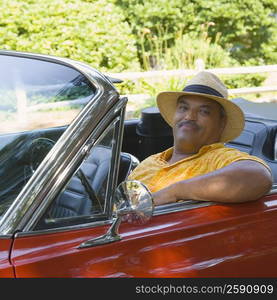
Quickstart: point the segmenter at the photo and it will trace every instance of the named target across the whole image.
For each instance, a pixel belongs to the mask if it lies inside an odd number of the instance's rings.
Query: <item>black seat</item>
[[[94,147],[89,157],[83,162],[81,167],[77,173],[72,178],[64,190],[56,200],[50,211],[51,218],[74,217],[72,216],[88,215],[103,211],[106,189],[106,184],[108,177],[112,153],[111,149],[103,146]],[[120,164],[118,176],[118,184],[126,179],[132,168],[132,163],[133,161],[131,155],[127,153],[121,153]]]
[[[54,205],[52,205],[50,213],[51,218],[74,217],[74,216],[83,215],[87,215],[92,209],[92,203],[91,201],[86,194],[84,194],[80,193],[81,183],[76,184],[76,182],[75,182],[74,186],[76,186],[80,187],[77,191],[72,188],[68,188],[63,192],[60,195],[55,201]],[[77,181],[75,178],[71,181]]]
[[[141,119],[136,128],[136,133],[139,137],[138,150],[138,159],[142,160],[151,155],[165,150],[173,146],[173,140],[172,129],[166,122],[162,117],[158,108],[156,107],[149,107],[142,110],[141,115]]]

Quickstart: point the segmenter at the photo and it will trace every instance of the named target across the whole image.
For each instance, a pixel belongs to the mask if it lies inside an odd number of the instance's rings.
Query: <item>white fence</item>
[[[154,78],[163,77],[168,78],[174,76],[186,77],[194,75],[200,71],[205,69],[203,61],[197,60],[195,69],[172,70],[137,72],[109,73],[109,76],[120,79],[125,80],[136,80],[142,78]],[[264,66],[238,67],[228,68],[220,68],[206,69],[208,71],[218,75],[246,74],[261,73],[267,73],[277,72],[277,68],[277,65],[266,65]],[[277,92],[277,85],[272,86],[251,87],[232,89],[229,90],[230,94],[247,94],[252,93]]]
[[[159,71],[137,72],[130,72],[114,73],[106,74],[112,77],[124,80],[136,80],[142,78],[154,78],[163,77],[167,78],[171,76],[180,76],[185,77],[189,76],[194,75],[199,71],[204,69],[203,61],[198,60],[195,69],[191,70],[171,70]],[[28,107],[27,104],[26,96],[23,91],[20,90],[18,95],[18,109],[17,109],[20,119],[24,120],[27,111],[34,111],[44,109],[66,107],[76,104],[84,104],[88,102],[89,98],[85,99],[66,101],[59,102],[53,103],[41,104],[33,106]],[[206,69],[206,70],[218,75],[237,74],[264,73],[268,73],[277,72],[277,65],[269,65],[265,66],[240,67],[228,68],[222,68]],[[273,86],[251,87],[244,88],[229,89],[229,94],[234,95],[256,93],[273,92],[277,92],[277,85]],[[128,95],[129,99],[138,98],[142,98],[142,100],[148,99],[150,97],[147,95]]]

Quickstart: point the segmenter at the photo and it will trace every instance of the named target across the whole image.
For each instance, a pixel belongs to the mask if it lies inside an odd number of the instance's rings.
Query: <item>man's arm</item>
[[[155,205],[159,205],[174,202],[183,199],[199,200],[229,203],[235,203],[253,201],[261,197],[271,189],[272,185],[272,176],[269,170],[259,162],[248,160],[242,160],[233,163],[223,168],[207,174],[178,182],[167,187],[157,192],[153,193],[153,196]]]

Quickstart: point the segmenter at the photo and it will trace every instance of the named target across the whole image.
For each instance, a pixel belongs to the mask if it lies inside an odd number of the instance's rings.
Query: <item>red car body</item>
[[[82,242],[105,233],[109,226],[82,229],[49,234],[22,237],[18,233],[14,238],[1,240],[1,259],[0,270],[1,277],[142,277],[276,277],[277,245],[276,233],[277,219],[277,195],[271,195],[252,203],[228,205],[216,204],[205,207],[154,216],[148,224],[139,227],[124,222],[119,229],[123,240],[110,244],[82,249],[77,248]]]

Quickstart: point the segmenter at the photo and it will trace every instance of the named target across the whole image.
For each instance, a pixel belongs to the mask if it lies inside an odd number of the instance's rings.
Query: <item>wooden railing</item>
[[[167,78],[175,76],[185,77],[192,76],[196,74],[200,71],[205,69],[205,67],[202,61],[198,59],[195,69],[172,70],[137,72],[130,72],[114,73],[106,74],[112,77],[124,80],[137,80],[143,78],[154,78],[163,77]],[[208,71],[218,75],[246,74],[263,73],[267,73],[276,72],[277,77],[277,65],[266,65],[264,66],[236,67],[230,68],[220,68],[206,69]],[[252,93],[277,92],[277,85],[272,86],[251,87],[232,89],[229,90],[230,94],[247,94]]]
[[[136,80],[142,78],[153,78],[175,76],[181,76],[185,77],[194,75],[201,70],[205,69],[203,63],[199,59],[197,64],[195,70],[172,70],[158,71],[136,72],[131,72],[113,73],[105,74],[112,77],[124,80]],[[19,98],[21,101],[18,110],[21,116],[25,116],[26,111],[33,111],[41,109],[57,108],[70,106],[73,104],[84,104],[88,102],[90,98],[75,100],[65,101],[52,103],[40,104],[28,107],[27,104],[26,97],[21,93]],[[230,68],[220,68],[208,69],[206,70],[218,75],[237,74],[263,73],[276,72],[277,77],[277,65],[268,65],[266,66],[238,67]],[[233,89],[229,89],[229,93],[232,95],[269,92],[277,92],[277,85],[273,86],[249,87]],[[127,95],[130,99],[134,96],[140,96],[138,95]],[[148,98],[148,95],[144,95],[143,94],[144,98]]]

